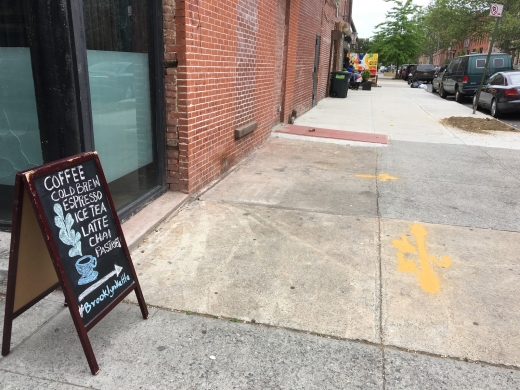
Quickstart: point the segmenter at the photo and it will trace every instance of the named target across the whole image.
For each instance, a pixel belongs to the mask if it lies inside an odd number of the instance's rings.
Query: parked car
[[[445,71],[447,69],[448,65],[445,65],[441,66],[437,66],[436,69],[436,74],[438,74]]]
[[[435,68],[433,65],[429,64],[419,64],[414,70],[410,79],[410,84],[416,81],[420,80],[426,83],[430,83],[435,77]]]
[[[432,80],[432,93],[438,92],[440,88],[441,82],[442,84],[442,79],[444,75],[445,71],[445,69],[443,70],[439,72],[441,73],[437,73],[436,77]]]
[[[454,94],[457,102],[462,102],[465,96],[473,96],[481,81],[483,72],[485,65],[487,54],[470,54],[453,59],[450,63],[445,73],[439,90],[439,94],[442,98],[446,98],[450,94]],[[511,57],[507,54],[501,53],[495,53],[491,55],[487,73],[489,75],[497,72],[511,70],[513,69]],[[484,82],[488,81],[486,77]]]
[[[520,71],[510,71],[508,72],[498,72],[491,76],[488,81],[483,87],[477,105],[479,107],[484,107],[490,110],[491,115],[497,119],[503,113],[513,112],[520,113]],[[475,93],[473,100],[474,106],[477,97]]]

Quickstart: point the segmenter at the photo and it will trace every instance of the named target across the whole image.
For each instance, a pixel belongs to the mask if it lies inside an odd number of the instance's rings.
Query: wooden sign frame
[[[46,164],[36,168],[17,173],[15,184],[15,197],[13,207],[13,218],[6,299],[3,335],[2,355],[7,356],[10,351],[10,346],[13,320],[56,289],[60,285],[92,374],[97,376],[99,369],[87,332],[91,329],[131,292],[135,291],[141,312],[144,319],[149,317],[148,311],[116,211],[98,156],[96,152],[88,152]],[[72,167],[93,159],[101,182],[101,187],[104,191],[120,240],[121,246],[128,262],[125,266],[129,268],[133,280],[117,297],[85,324],[83,320],[60,254],[34,182],[37,178]]]

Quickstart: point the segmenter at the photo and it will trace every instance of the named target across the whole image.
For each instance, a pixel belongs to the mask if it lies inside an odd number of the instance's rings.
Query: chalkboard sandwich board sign
[[[12,323],[15,318],[61,285],[70,312],[92,373],[97,374],[99,370],[87,333],[107,314],[132,291],[136,293],[143,317],[148,319],[148,312],[100,162],[96,152],[88,152],[18,173],[16,177],[10,254],[2,351],[3,356],[9,355]]]

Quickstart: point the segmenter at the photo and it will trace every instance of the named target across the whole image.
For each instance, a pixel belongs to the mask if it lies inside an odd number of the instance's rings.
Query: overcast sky
[[[367,38],[372,37],[375,33],[375,26],[385,21],[385,15],[395,3],[391,2],[386,2],[382,0],[353,0],[353,9],[352,14],[359,38]],[[425,6],[429,4],[429,0],[414,0],[414,3],[421,6]]]

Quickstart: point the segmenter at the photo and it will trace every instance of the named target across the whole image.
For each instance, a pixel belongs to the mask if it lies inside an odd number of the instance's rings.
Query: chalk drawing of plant
[[[64,218],[64,214],[60,204],[56,203],[54,206],[54,210],[57,215],[54,221],[56,226],[60,228],[59,237],[62,242],[73,247],[69,251],[69,257],[82,256],[81,244],[80,240],[81,236],[79,232],[75,232],[72,228],[74,221],[70,213],[68,213]]]

